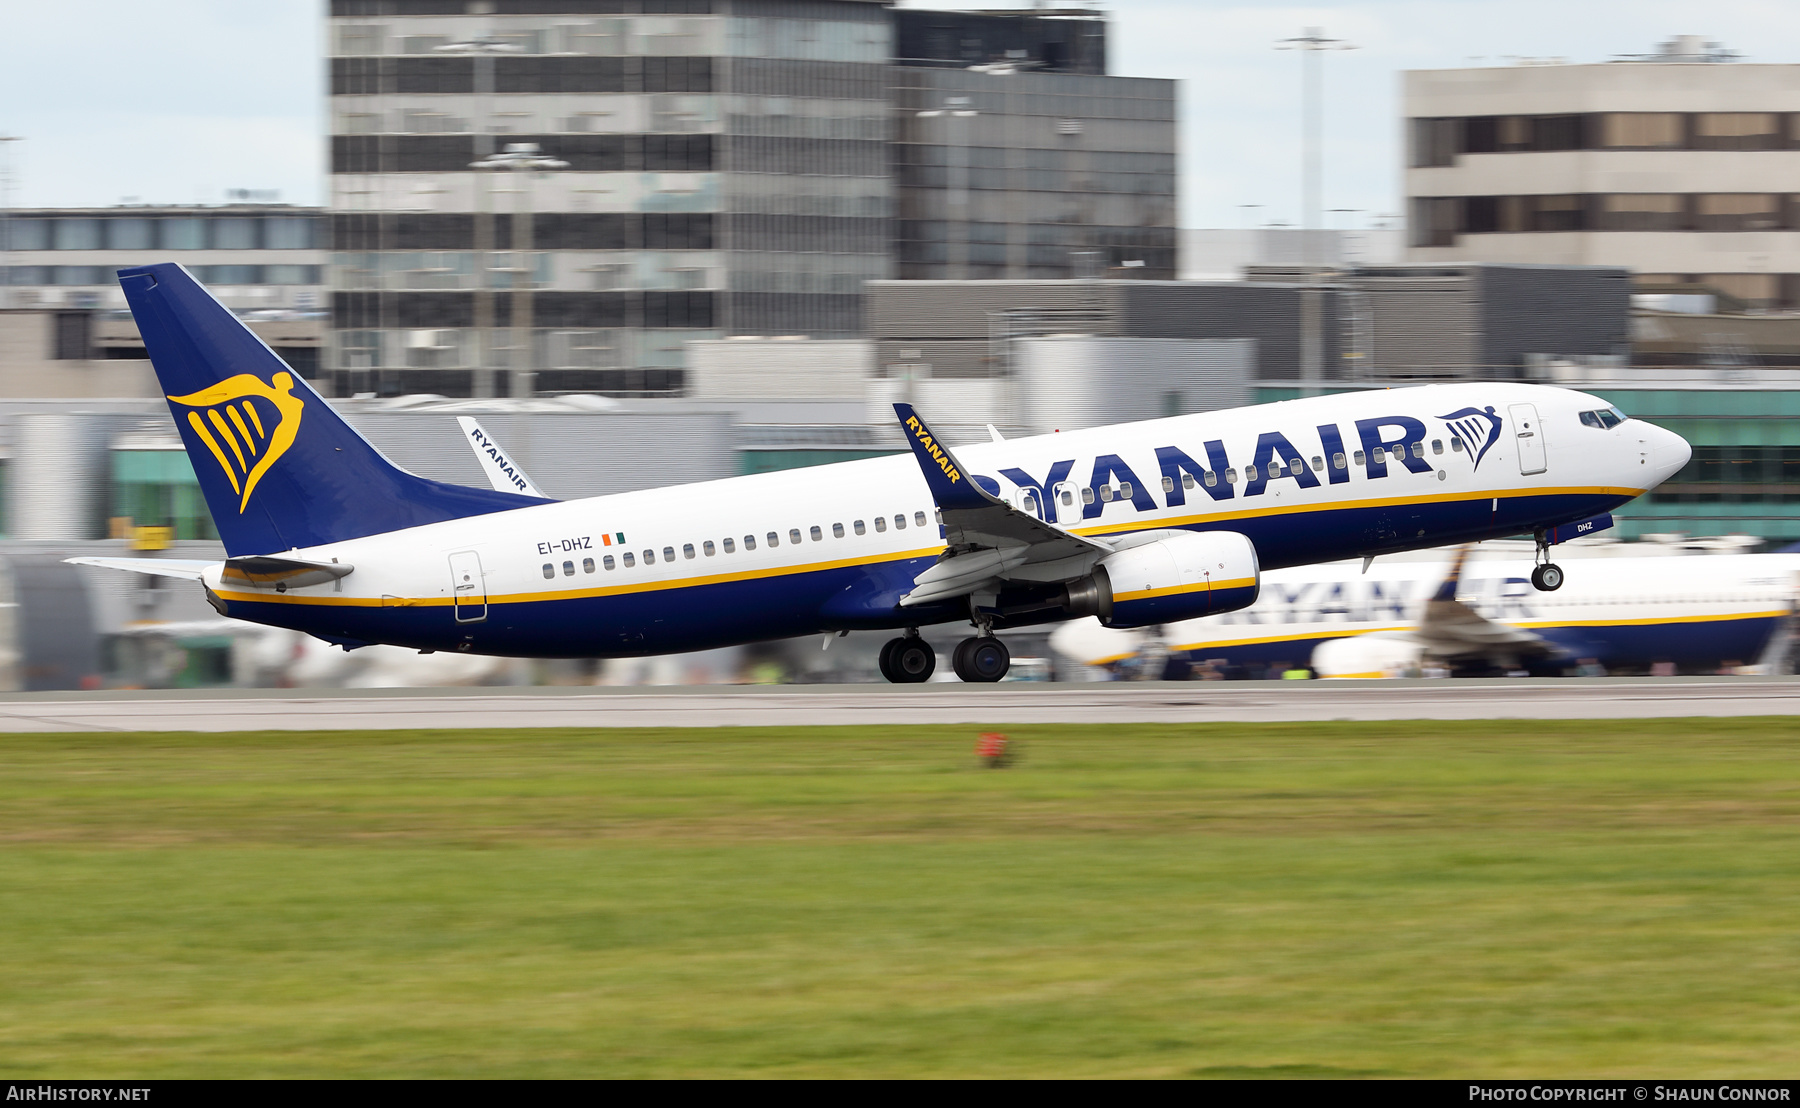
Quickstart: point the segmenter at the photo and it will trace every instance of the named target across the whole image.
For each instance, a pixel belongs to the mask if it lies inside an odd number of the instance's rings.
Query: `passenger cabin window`
[[[731,554],[735,552],[735,543],[732,538],[728,537],[722,540],[724,554]]]
[[[1203,476],[1204,484],[1208,487],[1215,487],[1217,483],[1217,472],[1209,470],[1204,472]]]
[[[1342,470],[1347,468],[1346,457],[1342,451],[1333,453],[1332,460],[1332,464],[1335,469]]]
[[[561,564],[564,576],[573,576],[575,571],[573,560],[568,560]]]
[[[757,547],[756,539],[754,535],[747,535],[743,537],[745,551],[754,551]]]
[[[866,528],[863,520],[858,519],[854,521],[853,526],[855,535],[861,536],[866,533]]]
[[[1102,486],[1099,490],[1099,497],[1102,502],[1110,502],[1113,498],[1113,491],[1111,486]]]
[[[711,540],[704,540],[702,546],[702,551],[706,557],[714,557],[716,553],[715,543]]]
[[[1433,455],[1441,455],[1444,451],[1442,440],[1433,439],[1431,444]]]
[[[875,529],[878,533],[887,531],[886,518],[878,516],[873,520]]]
[[[621,555],[624,567],[631,568],[635,566],[635,558],[633,553],[629,552],[625,552]]]
[[[926,526],[926,517],[924,511],[916,511],[914,514],[914,521],[917,526],[922,527]]]
[[[593,574],[596,570],[595,561],[590,557],[584,559],[582,565],[584,574]]]
[[[1359,450],[1353,453],[1354,461],[1356,465],[1361,466],[1365,465],[1365,453]]]
[[[1462,452],[1464,448],[1462,440],[1458,437],[1452,437],[1450,440],[1450,448],[1453,453]]]
[[[845,529],[843,523],[834,523],[832,527],[834,538],[841,538],[845,537]]]
[[[802,542],[802,533],[798,528],[792,528],[789,533],[789,541],[793,544],[798,544]]]
[[[1183,489],[1191,490],[1195,488],[1195,481],[1192,474],[1184,472],[1182,476]],[[1210,480],[1208,483],[1211,484]]]
[[[545,563],[542,567],[542,572],[545,579],[553,579],[555,575],[554,565],[550,563]]]
[[[812,540],[816,542],[821,541],[823,536],[821,528],[817,525],[810,526],[810,536]]]
[[[1420,442],[1414,442],[1411,447],[1413,458],[1422,460],[1425,456],[1424,442]]]
[[[665,547],[663,551],[663,558],[665,562],[673,562],[675,559],[675,553],[673,547]],[[691,547],[690,549],[690,557],[691,555]]]
[[[1083,487],[1081,490],[1081,497],[1083,505],[1092,505],[1095,501],[1095,495],[1092,487]]]
[[[779,546],[779,533],[775,532],[770,532],[765,535],[767,545],[771,548],[775,548]]]
[[[1122,482],[1119,487],[1119,496],[1126,499],[1131,499],[1134,494],[1133,485],[1129,482]]]
[[[642,557],[643,561],[646,566],[654,564],[656,560],[654,550],[647,549],[642,552]]]
[[[897,514],[894,518],[894,523],[896,530],[903,530],[907,527],[906,517],[902,514]]]
[[[1061,494],[1061,501],[1066,506],[1072,506],[1074,497],[1074,493],[1066,488]]]
[[[1235,468],[1228,468],[1225,472],[1225,480],[1228,485],[1235,485],[1238,479],[1238,473]]]
[[[1258,467],[1253,463],[1246,465],[1244,471],[1246,481],[1256,481],[1258,474]]]
[[[1324,467],[1322,457],[1318,456],[1314,456],[1311,461],[1312,469],[1316,472],[1322,471]]]
[[[683,555],[685,559],[693,559],[696,555],[695,546],[691,543],[686,543],[683,547]]]
[[[614,570],[616,565],[614,556],[609,554],[602,557],[602,565],[605,570],[610,572]]]

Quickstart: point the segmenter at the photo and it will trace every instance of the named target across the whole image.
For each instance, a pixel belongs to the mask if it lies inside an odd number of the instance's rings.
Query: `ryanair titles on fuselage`
[[[1334,485],[1351,481],[1350,465],[1359,464],[1369,480],[1389,477],[1390,460],[1404,466],[1410,473],[1430,475],[1435,467],[1420,448],[1431,435],[1423,421],[1410,416],[1394,415],[1356,420],[1355,425],[1361,456],[1339,467],[1336,456],[1346,453],[1342,433],[1337,423],[1317,425],[1325,480]],[[1222,439],[1203,442],[1204,463],[1174,445],[1154,448],[1169,507],[1184,506],[1190,492],[1203,492],[1215,502],[1238,497],[1237,475]],[[1243,470],[1242,497],[1263,496],[1272,480],[1290,478],[1301,488],[1318,488],[1322,477],[1310,467],[1301,451],[1281,431],[1259,433],[1249,465]],[[1136,471],[1116,453],[1095,457],[1087,487],[1113,486],[1139,512],[1158,510],[1158,505]],[[999,472],[1021,489],[1035,489],[1039,515],[1048,518],[1045,509],[1058,487],[1069,481],[1077,459],[1053,462],[1042,480],[1019,468],[1003,468]],[[1448,432],[1456,453],[1472,466],[1498,437],[1500,421],[1490,406],[1485,414],[1493,429],[1486,442],[1469,446],[1455,430]],[[1083,506],[1083,519],[1099,518],[1108,503],[1097,497]],[[970,479],[997,496],[1000,486],[992,478],[972,474]],[[1191,490],[1184,485],[1184,474],[1193,478]]]

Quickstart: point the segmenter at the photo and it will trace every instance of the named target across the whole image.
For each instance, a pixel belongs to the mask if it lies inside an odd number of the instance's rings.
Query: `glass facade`
[[[898,192],[897,276],[903,279],[1056,279],[1109,274],[1172,281],[1176,276],[1175,82],[1069,73],[905,66],[889,70],[897,131],[891,159]]]
[[[130,520],[128,526],[156,526],[173,528],[173,538],[217,540],[218,536],[200,490],[196,476],[186,452],[178,448],[160,450],[118,449],[112,450],[112,518]]]

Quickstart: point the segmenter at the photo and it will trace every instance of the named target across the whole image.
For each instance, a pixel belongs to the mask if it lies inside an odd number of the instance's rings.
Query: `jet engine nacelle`
[[[1417,671],[1424,662],[1424,647],[1408,632],[1377,632],[1324,641],[1315,648],[1311,657],[1311,668],[1319,678],[1363,678],[1398,676]]]
[[[1068,587],[1068,607],[1074,615],[1095,614],[1108,628],[1142,627],[1234,611],[1254,604],[1259,592],[1259,567],[1255,548],[1249,539],[1240,533],[1218,531],[1174,534],[1108,555],[1099,562],[1091,576]]]

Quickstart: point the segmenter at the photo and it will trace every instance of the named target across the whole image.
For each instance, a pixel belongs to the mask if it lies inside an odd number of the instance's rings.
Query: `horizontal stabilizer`
[[[545,497],[518,464],[516,458],[503,451],[490,434],[473,417],[463,416],[457,418],[466,440],[474,451],[487,479],[494,490],[528,497],[541,498]]]
[[[227,559],[222,577],[222,584],[285,592],[289,589],[309,586],[334,581],[350,574],[354,567],[346,563],[332,562],[326,563],[274,556],[249,556]]]
[[[206,569],[221,564],[217,561],[149,558],[75,557],[64,560],[69,564],[91,566],[172,578],[199,580]]]

